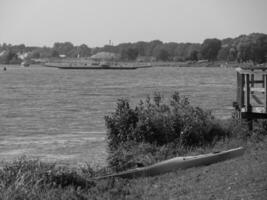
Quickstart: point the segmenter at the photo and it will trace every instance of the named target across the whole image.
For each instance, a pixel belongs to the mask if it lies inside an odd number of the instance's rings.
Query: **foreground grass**
[[[142,199],[211,199],[257,199],[261,200],[266,198],[267,194],[267,142],[266,138],[261,142],[257,143],[251,142],[243,145],[247,147],[245,155],[239,158],[203,167],[189,169],[184,171],[180,171],[153,178],[133,181],[131,184],[135,185],[135,191],[136,198],[139,194]],[[232,147],[236,145],[230,142],[227,146]]]
[[[89,181],[95,173],[90,169],[74,170],[59,169],[52,165],[41,163],[37,161],[23,161],[9,165],[4,169],[0,171],[0,200],[15,199],[160,199],[225,199],[257,199],[261,200],[266,198],[267,194],[267,136],[260,138],[247,140],[233,139],[218,143],[213,148],[197,149],[189,154],[197,154],[214,150],[218,150],[227,149],[241,145],[247,148],[245,155],[235,159],[207,166],[169,173],[164,175],[148,178],[142,178],[130,180],[124,179],[112,179],[97,181]]]

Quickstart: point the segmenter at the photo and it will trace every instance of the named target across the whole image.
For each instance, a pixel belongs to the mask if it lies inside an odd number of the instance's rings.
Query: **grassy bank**
[[[243,146],[246,146],[247,150],[244,156],[236,159],[199,168],[194,168],[183,171],[180,171],[164,175],[159,177],[147,179],[141,179],[131,182],[131,184],[136,185],[133,193],[131,194],[137,198],[139,194],[144,199],[222,199],[264,199],[267,194],[267,152],[266,137],[265,140],[259,143],[243,143]],[[235,146],[237,141],[227,144],[225,143],[226,146]]]
[[[0,199],[6,200],[21,199],[143,199],[242,199],[263,199],[267,194],[267,125],[266,121],[259,121],[252,132],[248,131],[246,125],[237,124],[235,120],[223,121],[215,119],[211,112],[192,106],[187,98],[174,93],[168,100],[157,94],[142,101],[135,107],[130,106],[129,100],[123,99],[119,100],[115,111],[105,118],[108,131],[107,139],[108,147],[108,167],[93,170],[90,166],[72,169],[64,167],[59,167],[55,164],[44,163],[37,160],[20,159],[6,164],[4,168],[0,170]],[[135,168],[137,164],[149,165],[168,158],[185,155],[197,155],[205,153],[239,147],[240,146],[246,147],[245,156],[206,166],[177,171],[155,177],[131,179],[112,178],[100,180],[93,179],[98,176],[128,169]]]
[[[0,171],[0,199],[6,200],[11,199],[95,199],[193,199],[249,199],[247,200],[256,199],[263,200],[267,194],[267,136],[253,137],[248,140],[240,139],[232,139],[219,142],[211,148],[199,148],[189,154],[194,155],[202,152],[209,152],[213,150],[226,149],[242,145],[247,148],[244,156],[231,160],[207,166],[169,173],[164,175],[148,178],[142,178],[130,180],[124,179],[110,179],[98,181],[90,181],[91,177],[95,175],[93,171],[89,168],[73,171],[69,169],[57,168],[53,165],[48,164],[37,161],[23,160],[19,162],[13,162]]]

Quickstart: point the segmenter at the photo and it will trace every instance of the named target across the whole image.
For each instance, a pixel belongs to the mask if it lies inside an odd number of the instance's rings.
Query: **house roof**
[[[96,60],[115,60],[119,58],[119,55],[114,53],[108,52],[100,52],[94,55],[90,57],[93,59]]]

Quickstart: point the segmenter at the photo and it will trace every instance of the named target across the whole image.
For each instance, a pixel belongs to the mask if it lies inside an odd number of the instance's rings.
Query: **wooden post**
[[[249,78],[249,74],[246,74],[245,77],[245,92],[246,90],[245,96],[245,100],[246,112],[248,112],[251,110],[249,109],[250,103],[250,91]]]
[[[246,87],[245,102],[246,112],[249,113],[253,112],[252,111],[252,108],[250,102],[250,85],[249,74],[246,74],[245,77],[245,89]],[[252,130],[253,128],[253,122],[251,118],[249,118],[247,119],[248,125],[249,130]]]
[[[241,111],[244,106],[244,88],[245,90],[244,85],[245,85],[244,82],[244,74],[242,74],[239,72],[237,72],[237,92],[236,101],[237,105],[235,105],[233,104],[235,108],[235,115],[237,119],[238,119],[240,123],[242,122],[242,118]]]
[[[254,74],[251,74],[251,87],[254,87]]]
[[[241,89],[242,87],[240,96],[241,100],[240,102],[241,108],[244,107],[245,94],[244,90],[245,82],[245,76],[243,73],[241,76]]]
[[[263,80],[262,85],[263,89],[265,86],[265,82],[264,84],[265,79],[265,75],[262,75],[262,82]]]
[[[267,75],[263,75],[264,79],[263,83],[264,81],[264,93],[265,91],[264,96],[264,103],[265,113],[267,113]]]
[[[242,76],[238,71],[237,74],[237,92],[236,101],[238,105],[238,106],[240,110],[241,104],[241,90],[243,90],[242,85],[241,87],[242,83],[241,85]]]

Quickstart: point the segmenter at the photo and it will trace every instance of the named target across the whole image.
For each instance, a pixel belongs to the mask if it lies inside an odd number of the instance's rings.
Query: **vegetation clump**
[[[169,155],[180,154],[181,149],[187,149],[211,144],[216,140],[227,137],[229,135],[229,131],[225,128],[221,126],[219,122],[213,116],[210,111],[206,111],[198,107],[192,106],[188,98],[180,95],[176,91],[167,102],[164,97],[157,93],[155,93],[152,99],[149,97],[144,101],[140,101],[139,105],[134,108],[131,107],[129,101],[125,99],[119,99],[115,112],[110,115],[105,117],[108,134],[107,136],[109,152],[109,158],[108,158],[110,166],[117,170],[125,169],[130,163],[135,162],[142,157],[153,157],[153,159],[145,159],[148,160],[158,160],[157,156],[163,159],[167,158],[159,154],[159,149],[165,149],[162,151],[172,151]],[[130,159],[135,159],[134,162]]]

